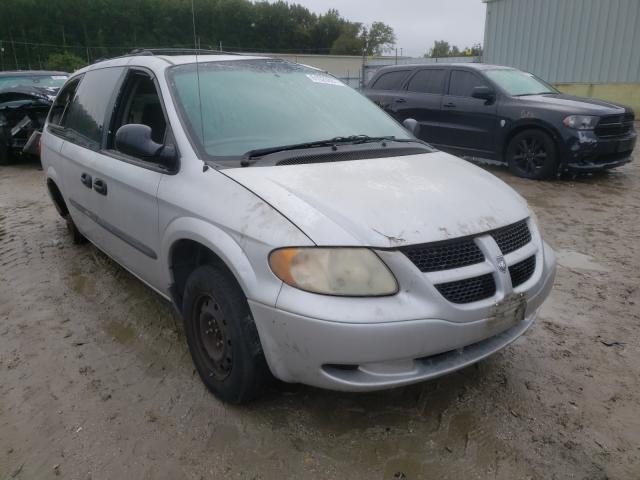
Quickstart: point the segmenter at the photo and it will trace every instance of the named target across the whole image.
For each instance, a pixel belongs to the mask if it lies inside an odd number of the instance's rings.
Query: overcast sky
[[[375,21],[381,21],[393,27],[397,37],[397,47],[402,47],[404,55],[421,56],[433,46],[434,40],[444,40],[461,48],[483,42],[486,5],[480,0],[286,0],[290,3],[301,4],[316,13],[323,13],[332,8],[337,9],[341,15],[349,20],[369,24]]]

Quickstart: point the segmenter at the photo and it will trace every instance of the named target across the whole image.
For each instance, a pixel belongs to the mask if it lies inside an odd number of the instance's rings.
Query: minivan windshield
[[[339,137],[359,136],[380,137],[393,137],[406,140],[412,138],[406,130],[365,97],[330,75],[315,69],[275,59],[253,59],[251,60],[220,61],[173,66],[169,71],[169,80],[174,98],[191,137],[200,153],[208,157],[237,157],[254,150],[319,141]]]
[[[529,73],[518,70],[506,69],[496,69],[492,70],[485,70],[484,73],[494,82],[512,96],[518,96],[533,95],[551,93],[559,93],[557,90],[542,80]]]

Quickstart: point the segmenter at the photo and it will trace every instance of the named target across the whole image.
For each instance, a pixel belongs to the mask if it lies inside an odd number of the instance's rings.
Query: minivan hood
[[[626,110],[626,107],[615,103],[597,99],[560,94],[542,94],[536,95],[517,97],[525,102],[531,102],[539,106],[543,104],[548,107],[554,108],[568,114],[605,115],[623,114]]]
[[[495,176],[454,156],[441,152],[435,152],[408,156],[314,164],[225,169],[221,171],[252,191],[279,211],[299,228],[317,245],[390,247],[436,241],[488,231],[519,221],[530,214],[523,198]]]

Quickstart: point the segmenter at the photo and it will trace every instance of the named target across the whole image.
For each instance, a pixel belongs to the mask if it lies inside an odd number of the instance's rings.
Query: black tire
[[[520,177],[539,180],[549,178],[555,176],[558,170],[557,150],[553,140],[549,135],[540,130],[531,129],[523,131],[515,135],[508,144],[506,152],[506,158],[511,172]]]
[[[230,273],[209,265],[203,265],[193,271],[187,280],[183,298],[183,316],[187,340],[194,364],[205,386],[219,399],[228,403],[239,404],[245,403],[259,396],[272,377],[264,356],[258,333],[245,296]]]
[[[3,166],[9,165],[11,162],[11,154],[10,150],[7,146],[3,144],[1,133],[0,135],[0,165]]]
[[[79,245],[87,242],[86,237],[80,232],[75,224],[72,219],[70,214],[68,212],[67,215],[64,217],[66,222],[67,228],[71,236],[73,244]]]

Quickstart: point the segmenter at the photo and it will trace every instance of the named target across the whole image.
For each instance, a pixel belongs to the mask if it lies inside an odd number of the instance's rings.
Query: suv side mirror
[[[170,168],[175,167],[177,156],[176,148],[172,145],[164,145],[156,143],[152,139],[152,130],[149,126],[141,124],[125,124],[118,129],[115,136],[115,148],[122,153],[154,162],[158,163],[165,167]]]
[[[420,131],[420,125],[415,119],[411,118],[406,118],[402,123],[403,126],[417,138]]]
[[[475,98],[484,100],[490,102],[494,100],[496,95],[494,90],[486,86],[477,86],[472,89],[472,97]]]

